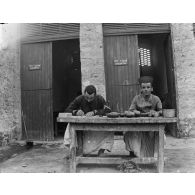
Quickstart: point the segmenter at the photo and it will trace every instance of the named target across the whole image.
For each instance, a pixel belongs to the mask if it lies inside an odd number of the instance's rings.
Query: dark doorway
[[[52,45],[52,53],[53,75],[53,109],[54,123],[54,127],[55,137],[58,136],[63,136],[65,130],[66,124],[56,123],[56,116],[57,118],[59,112],[64,112],[69,103],[77,96],[82,93],[81,92],[81,67],[80,58],[79,39],[74,39],[72,40],[54,41]]]
[[[138,36],[138,42],[139,60],[140,72],[140,76],[151,76],[154,78],[153,89],[154,89],[153,93],[158,96],[159,96],[162,101],[163,105],[163,108],[172,108],[176,109],[176,99],[175,84],[174,71],[172,53],[171,43],[171,39],[170,34],[166,34],[161,34],[139,35]],[[166,128],[167,133],[171,133],[172,135],[176,136],[176,127],[173,127],[173,125],[169,125],[171,126]]]

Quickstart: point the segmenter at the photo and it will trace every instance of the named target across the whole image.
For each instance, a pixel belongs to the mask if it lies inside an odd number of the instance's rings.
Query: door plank
[[[128,109],[134,96],[138,93],[138,79],[140,75],[140,72],[138,64],[138,42],[137,35],[128,35],[124,36],[112,36],[104,37],[105,72],[106,74],[106,83],[107,99],[110,103],[110,105],[113,111],[122,112]],[[120,65],[116,64],[114,60],[122,62],[128,61]]]

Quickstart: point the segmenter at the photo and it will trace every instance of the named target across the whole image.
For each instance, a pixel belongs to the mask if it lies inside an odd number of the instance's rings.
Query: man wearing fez
[[[67,106],[66,112],[70,113],[74,116],[81,116],[92,117],[96,115],[105,115],[106,113],[111,111],[109,107],[106,105],[106,101],[105,100],[101,95],[97,95],[95,86],[91,85],[89,85],[84,89],[84,94],[79,96],[72,101],[68,107]],[[110,152],[112,148],[114,141],[114,134],[113,132],[93,131],[84,131],[83,134],[83,153],[85,154],[89,154],[97,151],[98,152],[98,156],[102,156],[103,155],[105,150],[106,150]],[[68,132],[66,129],[65,138],[65,143],[67,139],[68,141],[66,134]]]
[[[134,114],[138,116],[142,113],[144,113],[148,116],[153,117],[158,117],[162,112],[162,104],[160,98],[152,94],[153,89],[152,85],[153,81],[153,78],[149,76],[144,76],[139,79],[139,81],[141,90],[140,94],[135,96],[133,100],[129,109],[129,112],[133,112]],[[124,136],[124,140],[126,145],[126,149],[130,152],[130,156],[133,157],[150,157],[154,156],[154,138],[155,140],[154,132],[126,132]]]

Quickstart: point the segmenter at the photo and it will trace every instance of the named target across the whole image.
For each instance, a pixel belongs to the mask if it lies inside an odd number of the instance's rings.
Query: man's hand
[[[76,114],[76,116],[84,116],[84,112],[82,110],[78,110]]]
[[[89,117],[94,116],[94,112],[92,111],[85,114],[87,115],[85,116]]]
[[[155,112],[154,115],[154,117],[159,117],[160,115],[160,113],[159,112]]]
[[[136,114],[134,115],[138,115],[139,116],[141,112],[137,110],[132,111]]]
[[[153,116],[154,117],[158,117],[159,115],[159,113],[153,110],[152,109],[149,113],[149,116],[152,117]]]

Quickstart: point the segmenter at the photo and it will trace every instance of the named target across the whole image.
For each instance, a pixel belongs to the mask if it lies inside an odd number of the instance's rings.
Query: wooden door
[[[139,89],[138,79],[140,75],[140,72],[138,64],[138,40],[137,35],[128,35],[124,36],[108,36],[104,37],[104,48],[105,62],[106,84],[107,99],[113,111],[122,112],[128,109],[134,96],[138,93]]]
[[[23,124],[25,122],[28,135],[28,139],[37,140],[53,140],[53,121],[52,98],[52,42],[46,42],[44,43],[39,43],[25,44],[21,45],[21,78],[22,100],[22,109],[24,117]],[[23,129],[23,134],[25,138],[26,136]]]

